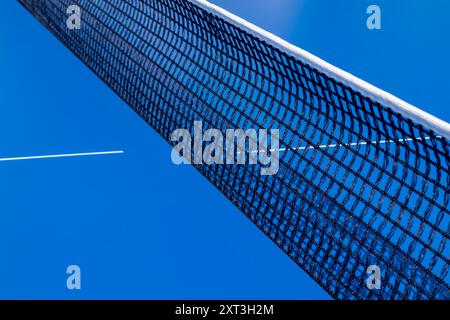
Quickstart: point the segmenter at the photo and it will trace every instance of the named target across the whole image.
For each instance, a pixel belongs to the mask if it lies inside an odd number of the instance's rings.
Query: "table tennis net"
[[[273,175],[261,175],[261,165],[193,165],[197,170],[213,184],[307,273],[333,297],[341,299],[449,299],[449,212],[450,158],[448,137],[400,112],[387,103],[377,101],[354,86],[346,84],[308,62],[252,32],[201,2],[190,0],[19,0],[27,9],[167,141],[174,145],[171,136],[176,129],[183,128],[194,131],[194,121],[202,121],[204,130],[210,128],[279,129],[279,171]],[[81,9],[80,29],[67,28],[69,14],[66,8],[77,4]],[[369,287],[370,266],[378,266],[380,273],[380,288]],[[284,270],[274,270],[267,277],[275,277]]]

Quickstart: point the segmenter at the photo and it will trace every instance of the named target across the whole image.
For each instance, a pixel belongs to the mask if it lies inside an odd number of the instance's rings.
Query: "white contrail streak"
[[[323,149],[334,148],[349,146],[375,145],[379,145],[383,144],[404,142],[406,143],[416,141],[422,141],[431,140],[431,137],[427,137],[423,138],[411,138],[395,140],[386,140],[366,142],[367,141],[356,142],[344,144],[337,144],[321,145],[317,147],[313,146],[296,147],[292,148],[287,148],[271,149],[270,152],[284,152],[290,150],[295,150],[299,151],[304,150]],[[261,150],[262,151],[254,150],[250,153],[263,153],[267,151]],[[443,137],[439,136],[435,137],[439,139]],[[239,154],[243,152],[238,152]]]
[[[427,137],[423,138],[411,138],[395,140],[384,140],[378,141],[364,142],[366,141],[343,144],[338,144],[322,145],[317,148],[319,148],[323,149],[330,148],[334,148],[348,146],[352,146],[367,145],[371,144],[375,145],[380,144],[397,143],[402,142],[409,142],[425,140],[429,140],[432,138],[430,137]],[[303,147],[293,148],[293,150],[295,150],[317,149],[316,147],[312,146],[306,146],[308,147]],[[282,149],[279,150],[281,151],[285,151],[288,149],[286,148]],[[438,138],[442,138],[439,136],[435,137]]]
[[[46,159],[59,158],[80,157],[96,156],[105,155],[110,155],[123,154],[126,152],[122,151],[107,151],[103,152],[96,152],[84,153],[62,154],[47,155],[31,156],[14,157],[6,158],[0,158],[0,162],[7,161],[18,161],[29,160]]]

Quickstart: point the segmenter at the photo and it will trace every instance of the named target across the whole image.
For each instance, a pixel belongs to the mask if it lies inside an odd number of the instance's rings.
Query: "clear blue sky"
[[[174,166],[170,159],[170,147],[15,1],[3,1],[0,17],[0,158],[32,155],[115,150],[125,150],[125,155],[85,158],[41,160],[22,162],[0,162],[0,298],[82,298],[291,299],[329,298],[327,294],[286,256],[213,187],[192,168]],[[447,17],[450,7],[449,0],[330,1],[324,0],[214,0],[219,4],[332,63],[450,122],[450,61],[450,21]],[[370,32],[365,25],[365,9],[374,2],[383,9],[383,30]],[[75,263],[82,268],[82,291],[67,291],[65,268]]]

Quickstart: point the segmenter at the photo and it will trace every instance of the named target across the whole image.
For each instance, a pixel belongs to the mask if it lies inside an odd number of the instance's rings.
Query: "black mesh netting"
[[[234,25],[186,0],[21,0],[19,1],[53,33],[166,140],[170,142],[172,132],[179,128],[193,129],[194,121],[202,121],[204,128],[280,129],[279,172],[275,175],[261,176],[259,165],[194,165],[197,169],[300,266],[335,298],[406,299],[449,299],[449,204],[450,164],[449,141],[384,105],[380,104]],[[67,28],[67,8],[73,4],[81,6],[81,30]],[[370,290],[365,283],[368,278],[367,267],[377,265],[381,272],[381,289]],[[274,270],[273,277],[283,270]]]

